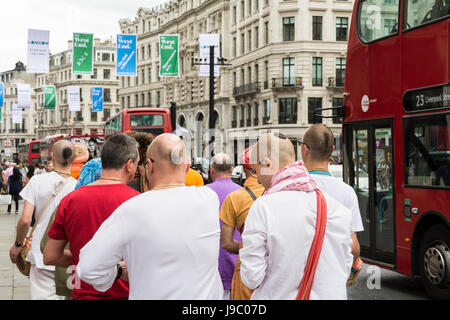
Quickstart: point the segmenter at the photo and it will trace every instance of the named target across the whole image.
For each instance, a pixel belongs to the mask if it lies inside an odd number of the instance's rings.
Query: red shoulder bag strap
[[[327,219],[327,206],[326,201],[322,193],[316,188],[317,202],[317,214],[316,229],[315,234],[308,257],[303,276],[300,286],[298,294],[295,300],[309,300],[309,298],[313,282],[316,269],[320,255],[324,237]]]

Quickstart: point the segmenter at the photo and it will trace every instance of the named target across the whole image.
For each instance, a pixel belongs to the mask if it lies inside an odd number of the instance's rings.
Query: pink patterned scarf
[[[314,191],[317,187],[316,183],[310,176],[308,171],[301,160],[294,163],[277,172],[271,179],[271,184],[270,188],[265,191],[264,195],[270,194],[281,191],[293,190],[297,191],[310,192]]]

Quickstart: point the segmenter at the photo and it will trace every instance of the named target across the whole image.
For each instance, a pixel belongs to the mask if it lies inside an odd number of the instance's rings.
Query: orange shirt
[[[235,191],[228,195],[224,201],[221,208],[220,213],[220,219],[227,225],[231,227],[235,227],[236,226],[238,230],[241,230],[249,211],[252,204],[253,204],[253,200],[247,191],[243,188]],[[257,177],[251,176],[244,182],[244,187],[247,186],[254,194],[257,198],[261,196],[265,190],[264,187],[257,182]]]
[[[202,177],[201,174],[191,168],[190,167],[187,173],[186,172],[185,182],[186,186],[204,186],[204,182]]]

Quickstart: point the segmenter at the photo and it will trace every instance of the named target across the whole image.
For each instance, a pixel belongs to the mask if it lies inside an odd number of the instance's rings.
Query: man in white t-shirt
[[[357,196],[354,189],[340,179],[333,177],[328,169],[328,161],[334,149],[334,136],[332,131],[324,124],[314,124],[304,134],[301,149],[302,158],[306,167],[309,171],[312,177],[316,182],[320,190],[329,194],[352,212],[352,252],[354,259],[353,263],[356,274],[361,270],[362,266],[358,259],[360,254],[360,246],[357,237],[356,232],[360,232],[364,230],[361,217]]]
[[[206,187],[185,187],[185,175],[189,167],[184,142],[174,134],[162,134],[153,140],[147,151],[147,170],[150,190],[127,201],[117,208],[101,226],[91,240],[81,249],[79,262],[76,271],[81,280],[92,285],[96,290],[107,291],[122,272],[118,262],[123,259],[127,268],[130,286],[129,299],[147,300],[160,299],[168,300],[215,299],[219,300],[223,298],[223,287],[218,268],[220,238],[219,213],[219,199],[214,191]]]
[[[10,257],[12,262],[16,263],[19,254],[24,240],[29,231],[34,209],[36,209],[36,224],[33,233],[32,244],[31,249],[27,256],[26,260],[31,263],[30,276],[30,284],[31,298],[34,300],[44,300],[61,299],[65,298],[57,296],[54,277],[55,266],[46,266],[43,262],[43,255],[40,249],[40,243],[48,224],[52,213],[62,199],[75,188],[76,180],[71,177],[70,168],[75,156],[75,150],[73,145],[70,141],[64,140],[59,140],[53,145],[51,156],[55,169],[53,172],[33,176],[21,192],[20,196],[25,200],[23,213],[17,225],[17,233],[15,242],[10,250]]]
[[[267,134],[260,139],[252,151],[252,159],[259,183],[265,187],[265,193],[253,203],[245,223],[243,235],[243,247],[239,252],[242,265],[240,273],[244,284],[250,289],[255,289],[250,299],[296,299],[316,230],[317,208],[316,184],[311,178],[301,161],[295,162],[295,154],[293,145],[286,137]],[[323,242],[309,299],[347,299],[346,284],[352,263],[351,246],[351,211],[324,192],[327,208],[327,220]]]

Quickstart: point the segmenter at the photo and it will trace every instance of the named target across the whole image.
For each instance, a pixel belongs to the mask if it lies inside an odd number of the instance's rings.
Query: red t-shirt
[[[80,251],[93,237],[103,222],[124,202],[140,193],[129,187],[124,184],[109,184],[107,185],[89,185],[81,187],[67,195],[60,203],[53,223],[48,232],[49,237],[56,240],[68,240],[72,257],[72,263],[75,267],[78,264]],[[108,299],[128,299],[129,291],[128,283],[121,280],[115,281],[112,287],[104,293],[96,290],[90,285],[80,280],[81,288],[79,289],[73,288],[71,300]]]

